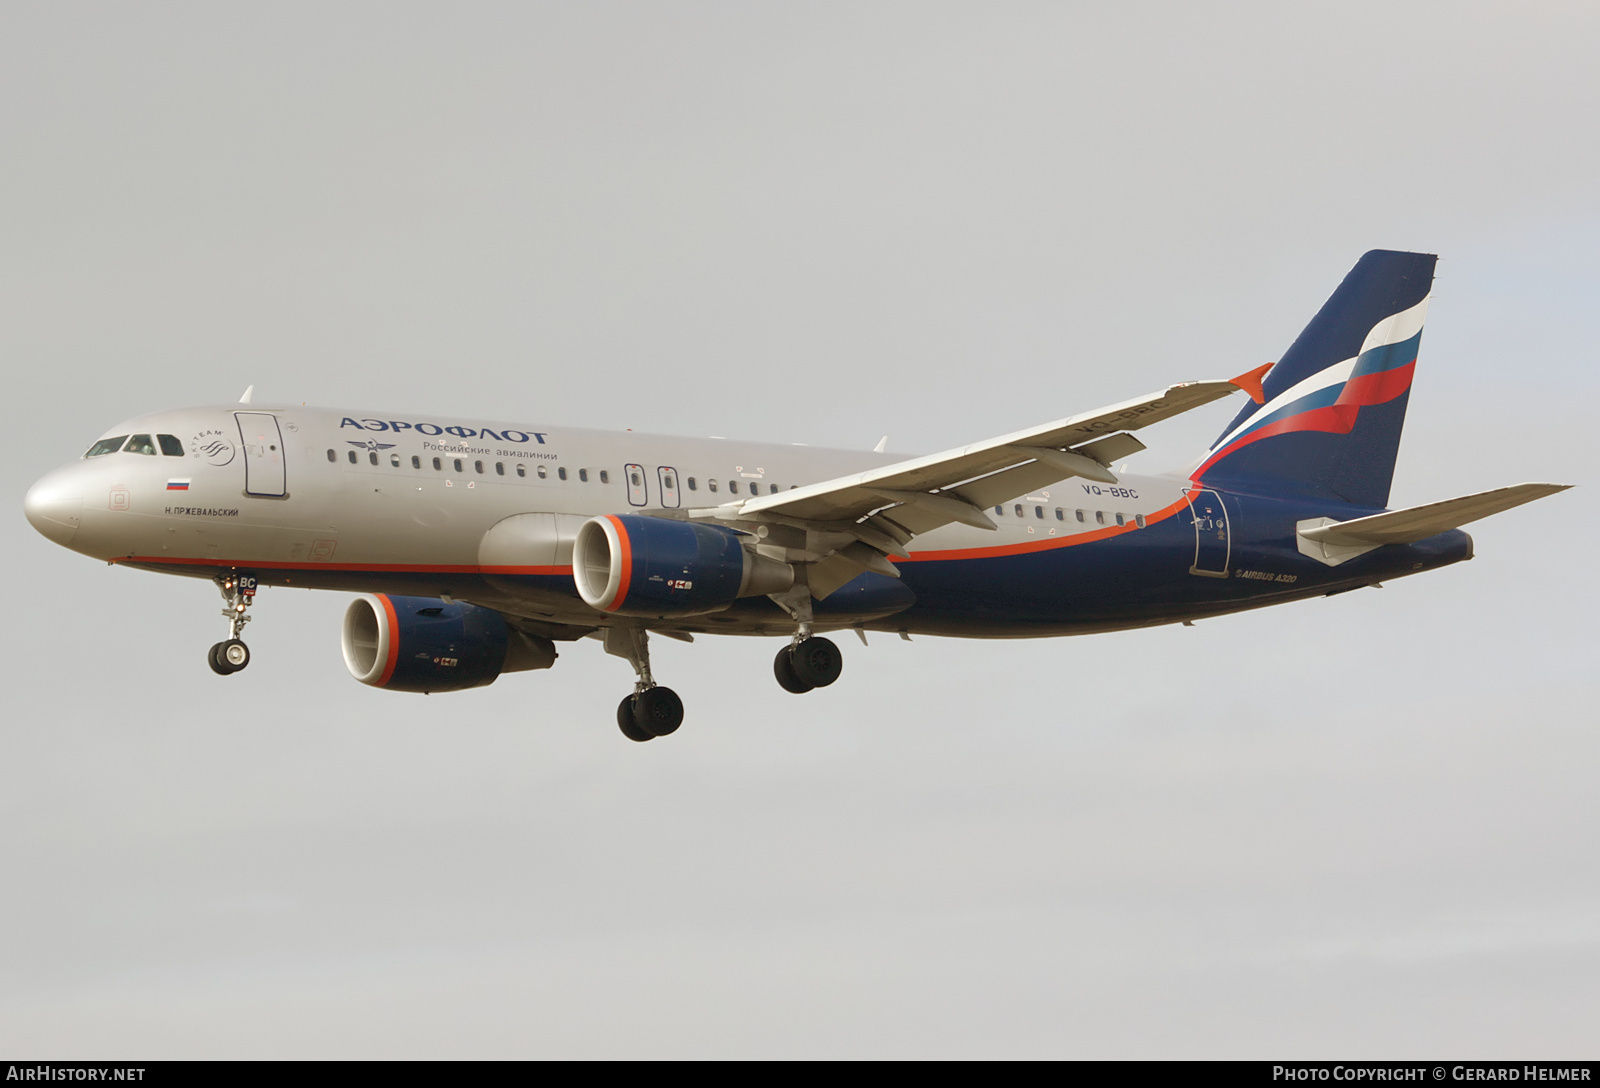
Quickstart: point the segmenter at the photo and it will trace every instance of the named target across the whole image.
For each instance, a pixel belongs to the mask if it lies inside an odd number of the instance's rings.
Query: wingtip
[[[1265,404],[1265,397],[1262,383],[1265,376],[1276,363],[1270,362],[1261,366],[1230,379],[1230,383],[1248,394],[1256,404]]]

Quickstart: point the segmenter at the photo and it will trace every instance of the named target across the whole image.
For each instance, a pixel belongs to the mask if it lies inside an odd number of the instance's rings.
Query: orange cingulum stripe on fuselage
[[[1111,538],[1141,529],[1137,524],[1131,522],[1122,526],[1113,526],[1071,535],[1015,544],[978,548],[915,552],[905,557],[894,557],[893,561],[899,563],[973,559],[1025,554],[1074,546]],[[1145,517],[1145,528],[1174,515],[1188,505],[1188,498],[1181,498],[1172,504]]]
[[[254,569],[314,570],[355,572],[530,575],[571,575],[572,566],[496,566],[417,564],[359,564],[316,562],[259,561],[205,558],[188,558],[165,556],[126,556],[109,559],[110,563],[142,563],[166,565],[188,565],[218,567],[248,567]]]

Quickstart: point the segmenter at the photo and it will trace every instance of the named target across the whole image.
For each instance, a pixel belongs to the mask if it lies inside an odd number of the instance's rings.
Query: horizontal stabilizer
[[[1306,539],[1332,545],[1375,545],[1412,543],[1485,517],[1567,489],[1570,485],[1546,483],[1524,483],[1485,492],[1342,522],[1334,522],[1317,527],[1299,529],[1299,535]]]

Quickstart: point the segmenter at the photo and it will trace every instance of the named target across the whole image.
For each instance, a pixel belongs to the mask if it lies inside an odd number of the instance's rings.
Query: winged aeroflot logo
[[[387,450],[393,448],[395,444],[384,443],[380,443],[370,439],[363,442],[351,440],[347,443],[353,446],[371,451]]]

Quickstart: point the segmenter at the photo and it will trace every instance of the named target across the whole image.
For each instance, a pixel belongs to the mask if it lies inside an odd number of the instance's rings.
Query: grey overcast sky
[[[31,1057],[1593,1057],[1600,1014],[1600,816],[1595,623],[1595,351],[1600,284],[1600,7],[1586,3],[1097,4],[1067,3],[12,3],[0,7],[0,330],[10,431],[3,546],[11,571],[0,770],[0,1052]],[[163,407],[231,400],[253,382],[261,399],[869,448],[933,450],[1276,358],[1361,253],[1377,246],[1442,254],[1393,500],[1400,506],[1531,479],[1581,488],[1475,525],[1476,561],[1359,593],[1176,628],[1070,640],[849,644],[841,683],[797,700],[772,683],[767,639],[660,646],[656,667],[689,703],[690,720],[670,742],[630,745],[611,720],[630,671],[590,642],[567,649],[555,669],[431,699],[373,691],[347,677],[337,647],[343,595],[268,590],[255,608],[252,669],[222,681],[202,661],[222,626],[209,584],[99,566],[35,535],[20,515],[26,487],[122,417]],[[1135,469],[1177,468],[1214,436],[1235,409],[1223,405],[1162,426]]]

